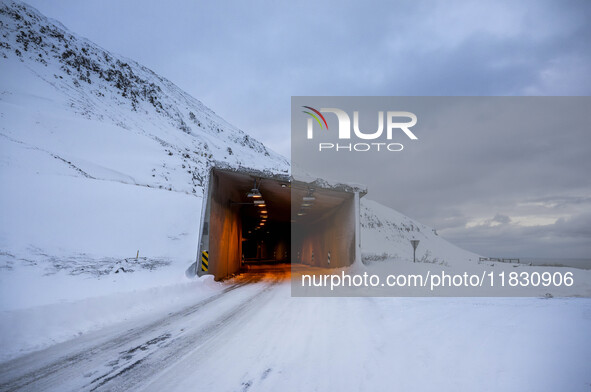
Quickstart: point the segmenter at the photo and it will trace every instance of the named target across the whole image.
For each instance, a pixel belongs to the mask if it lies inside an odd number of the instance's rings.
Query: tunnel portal
[[[253,266],[273,264],[294,263],[320,267],[339,267],[350,265],[358,254],[359,236],[359,202],[360,192],[343,186],[328,188],[320,182],[296,181],[287,174],[273,174],[242,168],[224,168],[214,167],[210,170],[208,185],[204,196],[199,247],[195,268],[197,275],[212,274],[218,281]]]

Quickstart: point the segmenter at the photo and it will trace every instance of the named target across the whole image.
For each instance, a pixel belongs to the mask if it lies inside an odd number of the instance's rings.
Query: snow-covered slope
[[[76,35],[57,22],[48,19],[26,4],[3,0],[0,9],[1,36],[0,41],[0,55],[2,66],[3,142],[17,143],[65,159],[63,163],[83,176],[194,193],[203,183],[204,170],[212,159],[225,161],[233,165],[243,165],[283,172],[288,170],[287,160],[266,148],[263,144],[228,123],[200,102],[164,78],[132,60],[113,54]]]
[[[361,226],[362,256],[365,262],[378,261],[388,259],[412,261],[413,257],[413,251],[410,240],[420,240],[416,253],[416,258],[418,262],[446,265],[470,263],[474,264],[478,259],[478,255],[455,246],[439,236],[436,230],[413,220],[398,212],[374,201],[363,198],[361,202]]]
[[[195,259],[204,178],[208,167],[213,160],[286,174],[290,170],[288,161],[242,131],[228,123],[200,102],[167,80],[138,63],[107,51],[69,31],[58,22],[49,19],[24,3],[1,0],[0,5],[0,184],[0,298],[0,308],[29,306],[70,297],[75,290],[88,296],[167,283],[183,277],[184,271]]]

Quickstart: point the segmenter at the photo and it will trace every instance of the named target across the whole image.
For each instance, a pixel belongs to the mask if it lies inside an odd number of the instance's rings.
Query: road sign
[[[416,262],[416,248],[417,248],[420,241],[418,240],[410,240],[411,244],[413,248],[413,263]]]

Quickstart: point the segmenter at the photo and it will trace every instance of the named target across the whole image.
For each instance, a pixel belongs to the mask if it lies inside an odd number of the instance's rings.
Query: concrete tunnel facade
[[[276,263],[297,263],[314,267],[335,268],[351,265],[360,255],[359,199],[367,192],[364,188],[343,184],[330,184],[320,180],[309,181],[295,180],[288,175],[257,171],[252,169],[215,166],[211,168],[203,202],[199,246],[197,259],[193,266],[195,273],[200,276],[210,274],[218,280],[232,276],[249,264]]]

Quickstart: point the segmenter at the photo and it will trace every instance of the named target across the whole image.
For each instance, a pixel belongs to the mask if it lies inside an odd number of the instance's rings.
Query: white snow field
[[[42,15],[24,3],[2,0],[0,8],[0,391],[124,391],[365,391],[370,390],[435,391],[591,391],[591,299],[579,298],[291,298],[288,266],[255,270],[224,282],[186,278],[185,271],[196,258],[204,179],[208,168],[215,160],[271,172],[289,173],[288,161],[227,122],[172,83],[131,60],[112,54]],[[477,268],[478,255],[455,247],[426,226],[365,198],[362,202],[362,248],[367,265],[354,266],[357,271],[395,262],[411,268],[409,239],[422,240],[417,253],[422,268]]]
[[[164,306],[154,306],[151,312],[122,320],[118,323],[4,363],[0,372],[1,390],[112,391],[136,390],[205,391],[296,391],[307,390],[328,391],[407,390],[418,391],[587,391],[590,385],[591,341],[591,303],[586,299],[523,299],[459,298],[455,299],[363,298],[290,298],[290,283],[286,276],[277,271],[266,275],[244,274],[227,283],[194,282],[167,294],[180,299]],[[154,292],[137,295],[137,302],[154,300]],[[99,314],[108,314],[109,310],[98,307]],[[69,305],[75,312],[81,308]]]

